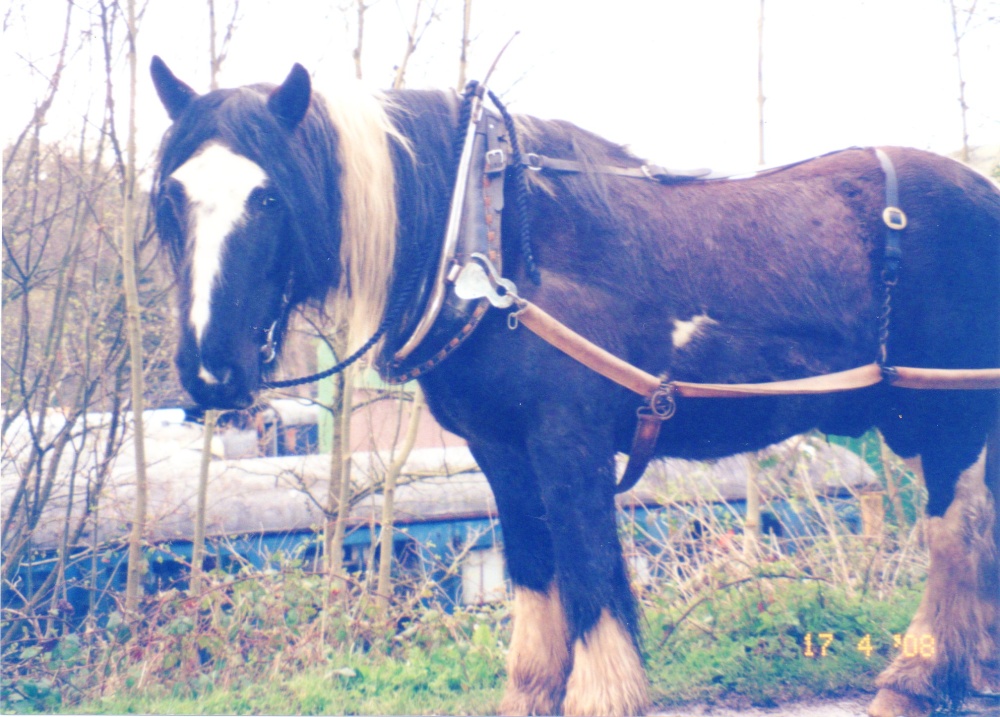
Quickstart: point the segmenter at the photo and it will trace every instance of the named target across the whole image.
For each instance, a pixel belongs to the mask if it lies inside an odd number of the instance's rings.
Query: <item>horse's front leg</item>
[[[613,442],[608,420],[598,405],[552,404],[541,409],[539,429],[528,438],[529,455],[540,485],[555,558],[556,583],[566,616],[572,668],[566,686],[562,712],[568,715],[641,715],[649,708],[648,685],[638,648],[638,617],[617,532],[614,492],[615,479]]]
[[[560,712],[570,666],[568,629],[555,579],[555,566],[550,528],[535,476],[523,445],[472,441],[469,447],[490,482],[498,507],[508,571],[514,588],[514,627],[507,660],[508,681],[499,712],[506,715],[552,715]]]

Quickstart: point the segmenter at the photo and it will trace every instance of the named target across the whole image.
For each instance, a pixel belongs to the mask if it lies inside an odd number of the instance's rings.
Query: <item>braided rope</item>
[[[531,245],[531,236],[528,218],[528,187],[524,164],[522,160],[520,145],[513,118],[499,98],[493,91],[488,90],[488,95],[500,113],[505,125],[511,146],[512,160],[510,167],[512,177],[515,183],[515,205],[517,212],[520,235],[520,246],[525,265],[525,269],[528,276],[535,285],[541,285],[541,278]]]

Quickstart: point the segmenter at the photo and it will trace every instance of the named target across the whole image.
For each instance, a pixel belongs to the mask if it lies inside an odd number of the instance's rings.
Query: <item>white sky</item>
[[[658,162],[675,167],[708,166],[723,170],[751,168],[757,161],[757,0],[473,0],[473,39],[468,75],[480,78],[508,37],[520,30],[490,84],[516,111],[567,119],[625,144]],[[766,161],[777,164],[849,145],[902,144],[948,153],[960,147],[961,133],[949,6],[947,0],[766,0],[765,43]],[[242,0],[242,18],[220,80],[224,86],[259,81],[280,82],[296,60],[315,74],[318,86],[352,70],[353,18],[338,6],[353,6],[352,0]],[[179,76],[201,92],[208,87],[206,0],[151,0],[138,40],[141,67],[139,111],[140,151],[149,157],[168,122],[155,97],[146,69],[152,54],[160,54]],[[18,133],[44,89],[44,76],[27,70],[26,56],[47,72],[53,65],[65,8],[64,0],[33,0],[14,10],[3,38],[5,141]],[[1000,23],[993,21],[971,31],[962,45],[972,144],[1000,145]],[[408,86],[444,87],[456,84],[462,0],[438,0],[440,19],[431,26],[410,65]],[[390,85],[415,0],[377,0],[366,16],[365,76],[374,87]],[[73,57],[65,92],[53,110],[48,131],[53,139],[78,128],[86,102],[104,102],[100,60],[82,53]],[[219,18],[227,17],[229,0],[217,0]]]

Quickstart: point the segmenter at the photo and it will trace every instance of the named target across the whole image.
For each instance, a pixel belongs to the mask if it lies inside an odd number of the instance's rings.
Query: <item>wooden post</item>
[[[758,481],[759,465],[756,454],[749,454],[748,461],[746,495],[746,516],[744,524],[744,550],[747,560],[755,563],[758,555],[761,522],[760,499],[760,490]]]
[[[211,446],[218,415],[218,411],[210,410],[205,412],[204,421],[204,434],[199,476],[193,540],[189,591],[189,595],[198,595],[201,589],[202,567],[204,556],[206,506],[207,500],[207,486],[209,474],[209,468],[212,458]]]
[[[864,538],[875,540],[882,538],[884,531],[885,517],[884,500],[885,492],[881,491],[864,492],[859,497],[861,511],[862,525],[862,534]]]

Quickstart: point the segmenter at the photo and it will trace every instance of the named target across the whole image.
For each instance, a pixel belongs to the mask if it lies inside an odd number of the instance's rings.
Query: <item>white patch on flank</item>
[[[706,315],[693,316],[689,321],[674,320],[674,329],[671,336],[673,344],[675,348],[682,348],[690,342],[703,327],[717,324],[718,322]]]
[[[259,165],[217,143],[209,143],[174,172],[171,176],[183,185],[190,207],[188,221],[192,237],[191,284],[191,304],[190,317],[199,344],[210,319],[211,294],[221,270],[221,263],[226,239],[245,219],[245,205],[250,192],[263,185],[268,177]]]

